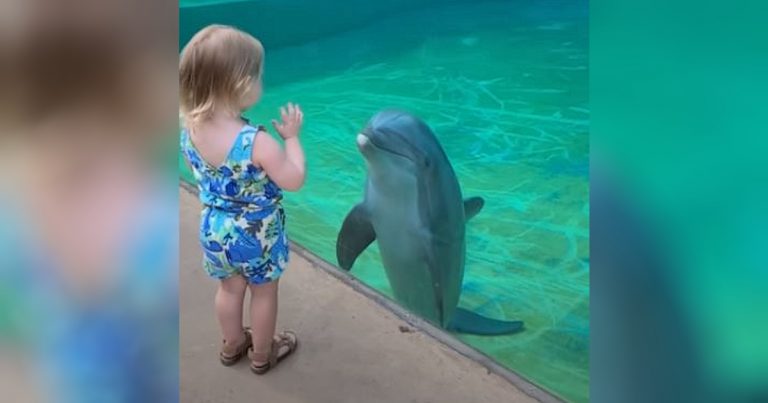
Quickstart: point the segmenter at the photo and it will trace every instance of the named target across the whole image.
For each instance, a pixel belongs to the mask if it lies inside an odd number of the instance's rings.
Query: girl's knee
[[[278,284],[278,279],[273,281],[262,284],[255,284],[253,283],[248,285],[253,296],[258,297],[264,296],[265,297],[277,294]]]
[[[220,286],[222,290],[228,293],[236,294],[240,294],[244,293],[248,285],[244,277],[240,275],[236,275],[221,281]]]

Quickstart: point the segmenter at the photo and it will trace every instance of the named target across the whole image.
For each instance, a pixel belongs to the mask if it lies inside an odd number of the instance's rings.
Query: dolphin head
[[[407,169],[414,173],[418,171],[428,169],[432,163],[431,159],[436,150],[441,150],[431,129],[421,120],[406,112],[395,110],[385,110],[375,115],[357,137],[357,144],[370,169],[376,171],[386,171],[396,167],[400,169]]]

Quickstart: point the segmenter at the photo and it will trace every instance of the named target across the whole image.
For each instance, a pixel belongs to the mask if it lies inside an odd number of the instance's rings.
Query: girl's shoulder
[[[257,124],[259,125],[248,125],[247,127],[251,130],[256,133],[267,133],[267,130],[265,126],[263,125]]]
[[[245,122],[245,127],[248,129],[252,130],[256,133],[265,132],[267,132],[266,128],[264,125],[256,123],[252,123],[251,120],[241,115],[240,119],[244,122]]]

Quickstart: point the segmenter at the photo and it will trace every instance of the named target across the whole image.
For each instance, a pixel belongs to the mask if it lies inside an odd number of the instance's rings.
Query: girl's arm
[[[253,163],[262,167],[267,175],[279,186],[283,189],[290,191],[297,191],[303,186],[305,179],[305,156],[298,137],[292,137],[285,140],[285,151],[281,148],[279,143],[268,133],[262,132],[255,137],[253,151]]]
[[[285,151],[281,148],[277,141],[267,133],[257,135],[254,141],[253,162],[263,168],[268,176],[279,186],[285,190],[296,191],[303,186],[305,179],[305,156],[298,137],[303,121],[303,114],[299,106],[290,103],[285,107],[281,108],[281,114],[282,122],[272,121],[274,127],[285,140]]]

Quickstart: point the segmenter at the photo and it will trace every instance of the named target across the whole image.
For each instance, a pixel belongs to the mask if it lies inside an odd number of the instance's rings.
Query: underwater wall
[[[268,50],[301,44],[329,35],[362,27],[371,22],[429,5],[470,4],[477,4],[486,0],[389,0],[379,1],[357,0],[304,0],[300,1],[266,0],[181,0],[180,5],[179,23],[180,29],[179,33],[180,47],[184,44],[201,28],[214,22],[219,24],[232,25],[258,36]]]

